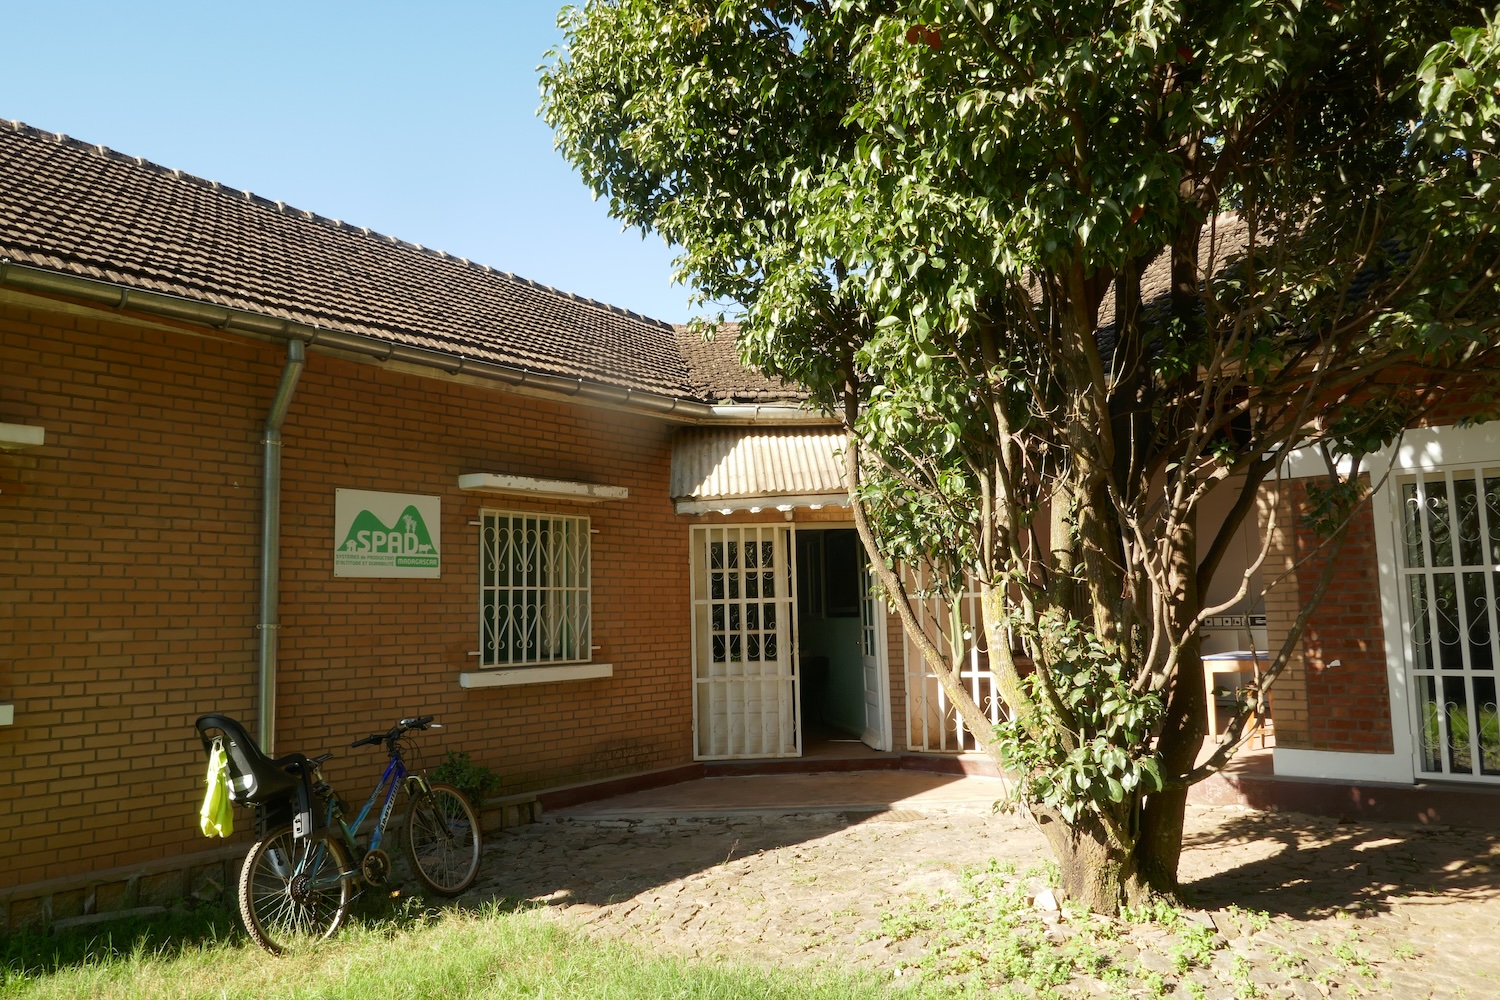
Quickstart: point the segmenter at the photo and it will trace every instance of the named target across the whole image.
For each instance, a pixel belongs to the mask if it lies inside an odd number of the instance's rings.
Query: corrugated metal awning
[[[844,434],[839,428],[696,428],[682,431],[673,444],[671,490],[679,514],[776,506],[787,510],[793,507],[843,506],[848,504],[844,472]]]

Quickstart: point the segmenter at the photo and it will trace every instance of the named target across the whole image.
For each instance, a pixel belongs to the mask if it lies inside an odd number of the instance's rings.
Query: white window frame
[[[592,531],[589,517],[532,511],[484,508],[479,515],[479,658],[482,671],[538,671],[592,662]],[[499,595],[518,591],[534,595],[540,608],[545,594],[555,611],[557,598],[572,595],[574,603],[563,602],[563,612],[550,618],[550,627],[572,632],[571,644],[560,647],[555,636],[550,641],[545,635],[549,620],[539,616],[534,625],[538,633],[534,642],[523,635],[518,647],[531,652],[512,659],[511,651],[517,648],[518,640],[498,636],[501,623],[489,621],[488,608],[501,606]],[[541,559],[522,571],[534,574],[517,585],[511,582],[501,583],[498,571],[493,577],[486,571],[499,560],[499,525],[503,523],[511,545],[516,543],[515,532],[526,533],[527,521],[548,525],[548,552],[540,552]],[[558,538],[563,548],[571,544],[574,552],[559,551]],[[523,552],[534,542],[522,537]],[[533,626],[523,619],[521,627],[524,632]],[[561,573],[565,582],[555,583]],[[574,617],[567,621],[570,606]]]

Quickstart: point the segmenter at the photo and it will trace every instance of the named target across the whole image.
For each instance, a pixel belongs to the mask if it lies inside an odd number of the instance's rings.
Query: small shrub
[[[501,778],[492,769],[472,762],[468,753],[449,751],[446,760],[431,772],[432,781],[448,784],[460,790],[476,808],[481,806],[486,795],[499,787]]]

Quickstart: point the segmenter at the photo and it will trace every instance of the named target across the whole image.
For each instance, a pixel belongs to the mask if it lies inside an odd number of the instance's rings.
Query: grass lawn
[[[224,998],[349,998],[353,1000],[448,997],[475,998],[712,998],[716,1000],[787,998],[834,1000],[888,996],[895,992],[869,977],[758,969],[653,956],[621,945],[571,935],[550,925],[539,911],[489,906],[479,910],[427,910],[414,901],[382,915],[351,920],[335,938],[315,948],[277,958],[250,944],[233,915],[221,910],[95,927],[54,936],[25,932],[0,941],[0,998]],[[947,990],[919,995],[946,996]]]

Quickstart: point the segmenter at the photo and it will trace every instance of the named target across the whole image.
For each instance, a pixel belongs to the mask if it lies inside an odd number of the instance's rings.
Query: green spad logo
[[[441,574],[441,498],[431,496],[337,489],[335,499],[334,531],[332,537],[334,575],[362,577],[413,577],[438,578]]]
[[[394,525],[386,525],[368,509],[359,512],[339,549],[341,553],[395,556],[393,565],[408,567],[426,567],[437,566],[439,557],[423,518],[415,506],[407,506]]]

